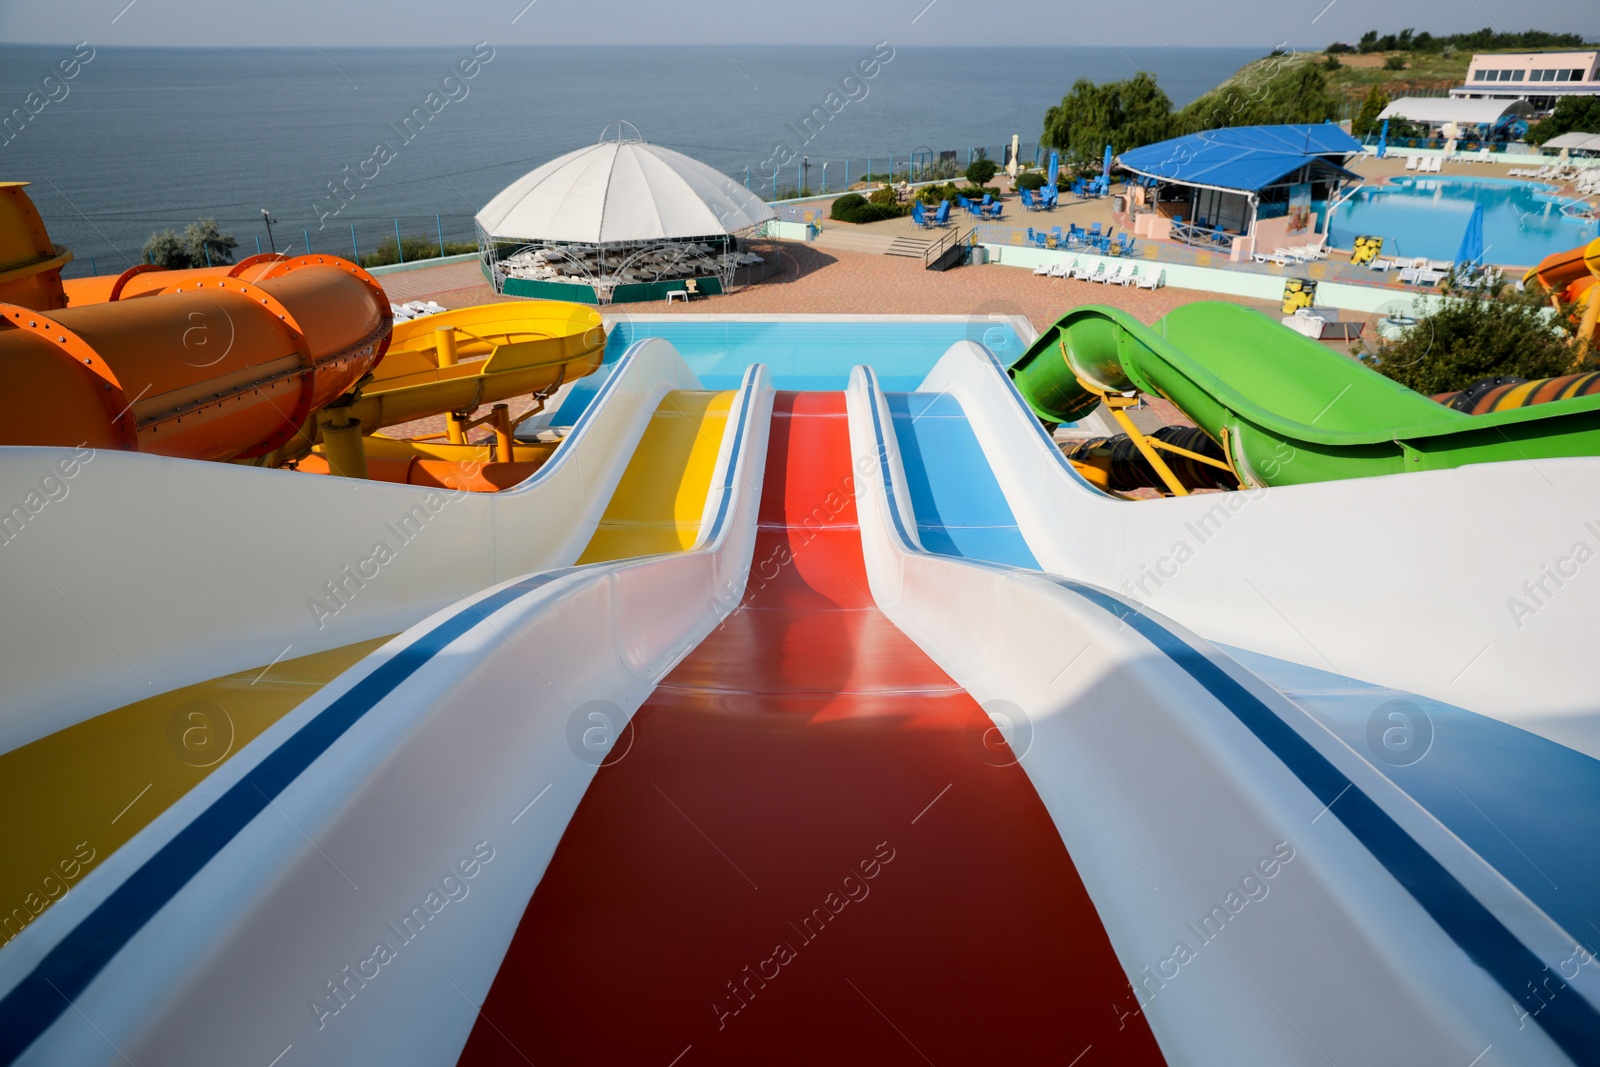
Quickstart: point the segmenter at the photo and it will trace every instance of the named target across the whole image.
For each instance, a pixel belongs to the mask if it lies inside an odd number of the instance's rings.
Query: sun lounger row
[[[1318,246],[1300,245],[1286,248],[1277,248],[1271,253],[1254,253],[1252,257],[1256,263],[1273,263],[1279,266],[1287,266],[1292,263],[1301,264],[1328,258],[1327,248]]]
[[[1405,170],[1421,173],[1440,173],[1444,157],[1436,156],[1430,157],[1408,156],[1405,166]]]
[[[1069,260],[1060,260],[1053,264],[1041,264],[1032,271],[1035,276],[1063,279],[1067,278],[1148,289],[1155,289],[1164,286],[1164,270],[1155,264],[1121,263],[1109,269],[1105,260],[1093,260],[1076,258]]]

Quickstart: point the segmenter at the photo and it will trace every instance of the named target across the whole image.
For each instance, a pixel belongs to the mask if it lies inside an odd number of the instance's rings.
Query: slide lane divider
[[[1088,604],[1133,631],[1220,704],[1314,796],[1326,814],[1336,818],[1465,955],[1483,969],[1517,1006],[1554,970],[1377,801],[1255,693],[1226,670],[1193,639],[1139,607],[1089,584],[992,563],[937,557],[919,548],[909,533],[906,511],[909,503],[898,475],[898,452],[886,432],[888,407],[869,368],[858,367],[852,376],[853,418],[868,424],[883,490],[872,494],[881,504],[899,563],[873,567],[874,552],[867,552],[874,594],[904,627],[907,614],[893,609],[911,584],[905,569],[910,560],[936,560],[940,567],[986,572],[1001,581],[1040,579]],[[1582,992],[1530,1003],[1524,1018],[1535,1017],[1545,1033],[1576,1062],[1583,1062],[1600,1044],[1600,1015]],[[964,685],[973,674],[953,647],[930,644],[926,628],[912,625],[908,630]],[[1521,906],[1552,928],[1554,924],[1513,889],[1497,902]],[[995,663],[983,689],[1005,691],[1000,663]],[[968,620],[960,629],[972,631],[982,620]],[[942,606],[957,602],[948,595],[937,599]],[[1158,1024],[1157,1037],[1169,1036]]]
[[[667,556],[554,570],[515,579],[469,598],[415,626],[267,732],[250,767],[238,757],[169,810],[14,941],[0,961],[36,959],[0,999],[0,1063],[15,1063],[33,1048],[29,1062],[65,1062],[57,1053],[34,1044],[65,1016],[97,1019],[92,1032],[61,1034],[68,1048],[105,1048],[104,1020],[120,1016],[130,1043],[151,1031],[159,1062],[215,1062],[236,1058],[213,1046],[196,1055],[188,1044],[184,1007],[157,992],[96,981],[136,938],[153,971],[171,972],[170,996],[205,996],[192,971],[209,971],[218,961],[202,958],[218,944],[180,960],[142,931],[176,899],[205,891],[203,871],[225,891],[229,873],[205,868],[245,833],[293,838],[294,848],[327,857],[299,820],[295,827],[256,818],[301,787],[301,808],[317,789],[332,790],[336,806],[357,805],[372,783],[334,781],[351,761],[349,749],[314,783],[305,776],[382,703],[404,700],[409,682],[421,693],[422,706],[370,717],[372,731],[387,729],[398,719],[420,720],[396,746],[362,754],[378,776],[428,720],[450,710],[448,696],[512,651],[520,654],[520,676],[531,662],[510,642],[571,602],[600,597],[609,610],[589,609],[605,632],[601,655],[587,674],[615,678],[611,694],[632,707],[738,603],[750,565],[772,393],[762,366],[748,369],[736,403],[736,426],[717,481],[724,487],[701,548]],[[401,1004],[375,1020],[400,1055],[413,1046],[393,1034],[408,1018],[432,1026],[437,1018],[416,1004]],[[323,798],[303,818],[320,820],[331,838],[340,831],[338,814]],[[228,938],[250,922],[224,906],[218,938]],[[125,1010],[117,1000],[157,997],[157,1012]],[[250,885],[259,895],[275,893],[270,876]],[[313,1018],[300,1004],[283,1029]],[[471,1026],[467,1018],[455,1022],[457,1049]],[[324,1058],[323,1062],[352,1062],[347,1051]],[[563,662],[562,671],[580,675],[585,665]],[[479,975],[485,990],[498,956]],[[273,952],[283,954],[284,931],[277,930]],[[371,747],[377,739],[370,733],[350,742]],[[84,1010],[90,1000],[110,1006],[105,1012]],[[478,957],[491,950],[480,944],[463,948]],[[249,997],[228,1006],[249,1013]],[[568,815],[582,793],[581,785],[569,798]],[[557,734],[567,725],[559,720],[545,729]],[[216,899],[202,902],[215,919]],[[731,472],[753,469],[755,481]],[[549,747],[567,747],[553,735]],[[261,856],[283,849],[262,846]]]

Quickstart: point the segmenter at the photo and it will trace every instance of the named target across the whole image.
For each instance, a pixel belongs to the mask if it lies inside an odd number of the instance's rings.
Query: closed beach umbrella
[[[1107,144],[1104,151],[1103,160],[1102,176],[1108,179],[1113,157],[1113,150],[1111,145]]]
[[[1463,265],[1480,262],[1485,254],[1483,222],[1484,215],[1482,203],[1475,203],[1460,245],[1456,258],[1458,263]]]
[[[1057,179],[1059,166],[1059,152],[1053,149],[1049,158],[1049,163],[1047,177],[1047,184],[1054,185],[1057,183]]]
[[[1376,154],[1380,159],[1386,155],[1387,141],[1387,136],[1389,125],[1389,120],[1384,118],[1376,148]]]

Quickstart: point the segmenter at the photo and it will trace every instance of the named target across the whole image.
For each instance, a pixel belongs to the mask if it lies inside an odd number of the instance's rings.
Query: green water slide
[[[1009,371],[1035,415],[1050,423],[1081,419],[1100,402],[1091,386],[1110,394],[1135,390],[1169,399],[1219,443],[1246,485],[1283,485],[1458,467],[1476,463],[1600,454],[1600,394],[1474,416],[1453,411],[1255,311],[1228,303],[1200,302],[1180,307],[1149,327],[1117,308],[1094,306],[1077,307],[1046,330]]]

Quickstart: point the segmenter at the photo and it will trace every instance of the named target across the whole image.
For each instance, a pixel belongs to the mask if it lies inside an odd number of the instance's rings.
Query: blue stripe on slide
[[[1520,1005],[1528,993],[1550,974],[1549,969],[1432,855],[1292,727],[1200,651],[1134,607],[1097,588],[1046,574],[1048,579],[1107,611],[1142,635],[1211,694],[1297,776],[1408,891],[1449,936]],[[1578,992],[1552,996],[1533,1017],[1566,1054],[1579,1063],[1594,1063],[1600,1046],[1600,1013]]]
[[[0,1063],[13,1064],[61,1015],[137,932],[289,785],[370,710],[448,646],[495,611],[557,579],[586,568],[565,568],[532,575],[457,611],[382,664],[310,720],[176,834],[50,950],[34,969],[0,1000]],[[751,403],[747,390],[736,432],[733,458],[736,463]],[[726,496],[706,541],[716,538],[728,514]]]
[[[1527,993],[1550,975],[1549,969],[1466,888],[1442,864],[1283,719],[1195,647],[1131,605],[1098,588],[1042,572],[1040,576],[1096,605],[1138,632],[1221,703],[1318,798],[1409,893],[1460,948],[1510,995],[1515,1005],[1525,1004]],[[1533,1017],[1555,1043],[1577,1063],[1600,1063],[1600,1014],[1580,993],[1556,994]],[[893,489],[885,437],[877,407],[877,387],[869,369],[866,374],[867,395],[880,457],[880,467],[891,517],[906,551],[917,552],[908,539]]]
[[[394,655],[310,720],[174,836],[50,950],[30,973],[0,1001],[0,1062],[12,1063],[65,1011],[120,949],[273,799],[370,710],[430,660],[492,612],[574,570],[570,568],[529,577],[455,613]]]

